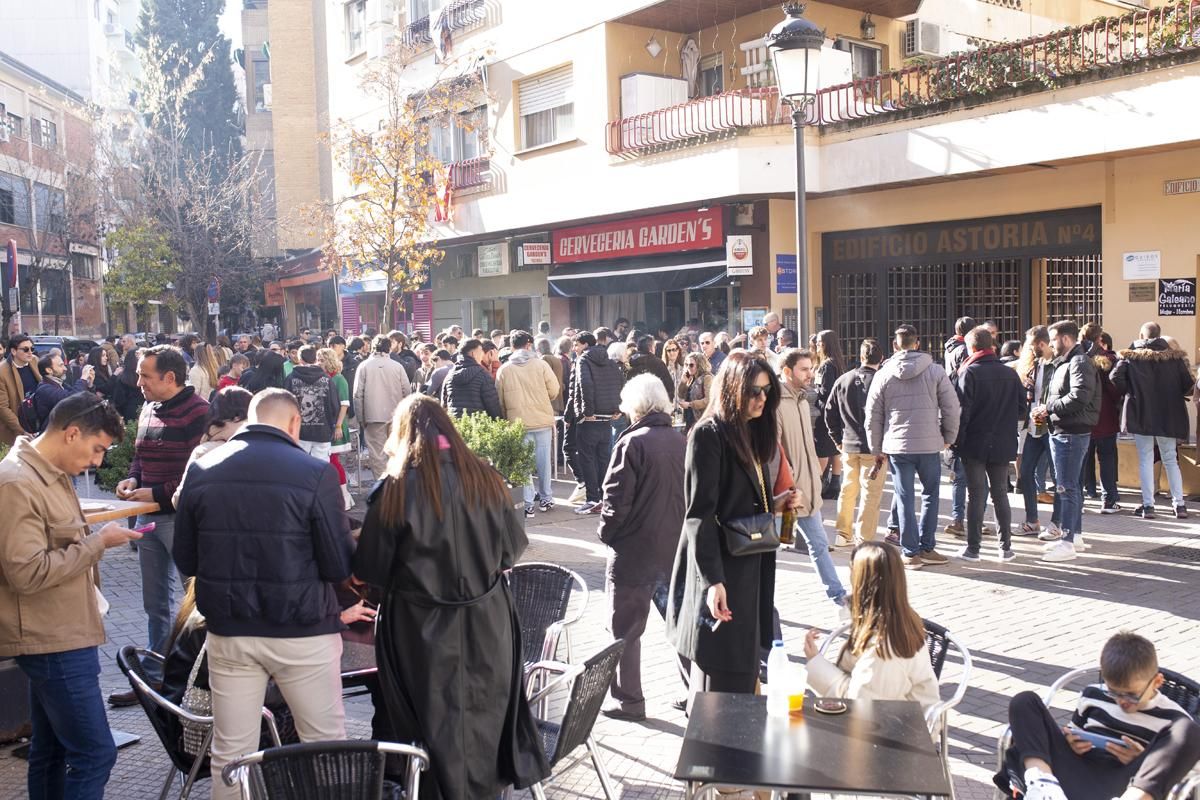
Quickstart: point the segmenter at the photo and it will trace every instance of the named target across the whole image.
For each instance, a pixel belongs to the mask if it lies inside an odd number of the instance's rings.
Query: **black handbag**
[[[780,545],[780,539],[775,526],[774,513],[769,510],[764,512],[725,521],[719,520],[727,549],[731,556],[738,557],[759,554],[776,551]],[[755,469],[765,508],[770,510],[770,504],[765,487],[761,465],[756,462]]]

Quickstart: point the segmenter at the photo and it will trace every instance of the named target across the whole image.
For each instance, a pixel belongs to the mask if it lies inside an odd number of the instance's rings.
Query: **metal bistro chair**
[[[165,663],[165,657],[152,651],[125,645],[117,654],[118,666],[129,681],[134,692],[171,761],[160,795],[160,800],[166,800],[176,776],[185,777],[179,798],[185,800],[197,781],[210,776],[208,752],[211,745],[213,717],[193,714],[170,701],[152,688],[142,664],[142,658],[157,661],[160,665]],[[195,757],[184,751],[181,739],[176,738],[160,716],[159,709],[164,710],[182,722],[186,721],[208,727],[200,750],[204,757]],[[273,741],[278,745],[280,736],[272,713],[264,706],[262,713]]]
[[[1159,691],[1165,696],[1176,703],[1194,718],[1200,713],[1200,684],[1179,673],[1160,667],[1159,671],[1165,679]],[[1083,678],[1096,683],[1103,683],[1097,666],[1075,668],[1061,676],[1044,693],[1043,700],[1047,707],[1053,710],[1052,705],[1059,694],[1067,690],[1068,686]],[[997,742],[997,771],[1007,772],[1011,791],[1024,795],[1023,771],[1016,769],[1006,761],[1006,754],[1012,743],[1011,728],[1007,726]],[[1200,800],[1200,771],[1195,771],[1183,782],[1174,787],[1168,796],[1168,800]],[[994,797],[1002,799],[1006,796],[997,788]]]
[[[926,633],[927,646],[933,670],[940,683],[947,655],[952,647],[958,651],[962,664],[955,689],[951,697],[943,699],[926,711],[925,716],[929,729],[937,738],[937,745],[945,773],[952,786],[953,782],[949,764],[948,745],[948,712],[961,702],[968,687],[973,669],[973,661],[970,651],[943,626],[928,620],[922,620]],[[835,640],[847,636],[850,628],[848,623],[831,632],[820,648],[820,654],[825,655]]]
[[[428,752],[419,746],[377,741],[328,741],[296,744],[259,751],[231,762],[223,768],[221,777],[227,786],[240,786],[242,800],[416,800],[419,794],[420,775],[431,764]],[[385,767],[388,756],[402,756],[408,759],[403,788],[385,779]]]
[[[509,571],[508,578],[521,628],[523,659],[527,672],[534,663],[555,660],[560,637],[565,640],[567,662],[573,661],[569,627],[581,619],[586,609],[589,593],[586,583],[578,573],[557,565],[543,562],[527,562],[516,565]],[[578,609],[570,619],[565,619],[574,587],[578,587],[581,597]]]
[[[531,672],[543,674],[549,678],[543,687],[529,699],[531,706],[547,699],[549,694],[570,683],[570,694],[562,719],[557,723],[537,718],[536,723],[543,740],[546,756],[552,769],[581,745],[586,747],[600,780],[606,799],[613,800],[616,796],[615,788],[592,735],[592,731],[625,646],[624,640],[618,639],[582,664],[573,665],[550,661],[540,662],[532,666]],[[546,800],[544,788],[539,782],[530,788],[536,800]]]

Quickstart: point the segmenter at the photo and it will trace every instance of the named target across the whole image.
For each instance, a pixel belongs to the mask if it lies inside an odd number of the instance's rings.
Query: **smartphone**
[[[138,533],[145,534],[153,531],[156,527],[156,522],[150,522],[148,524],[134,528],[133,530]]]
[[[834,715],[846,712],[848,707],[844,701],[836,699],[818,699],[813,704],[816,711],[821,713]]]
[[[1080,728],[1074,725],[1068,725],[1068,732],[1091,743],[1096,748],[1105,750],[1108,743],[1127,748],[1127,744],[1121,739],[1107,736]]]

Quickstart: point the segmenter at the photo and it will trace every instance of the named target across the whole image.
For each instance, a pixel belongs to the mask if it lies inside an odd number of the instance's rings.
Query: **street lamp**
[[[783,7],[787,17],[767,35],[779,93],[791,107],[796,153],[796,208],[797,330],[799,347],[807,346],[809,334],[809,281],[808,274],[804,152],[804,131],[808,109],[819,87],[819,71],[821,52],[825,39],[824,31],[803,16],[804,3],[788,2]]]

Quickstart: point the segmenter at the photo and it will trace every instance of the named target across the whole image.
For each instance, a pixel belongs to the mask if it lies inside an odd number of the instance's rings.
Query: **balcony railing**
[[[465,31],[481,25],[486,18],[486,6],[484,0],[456,0],[439,12],[439,19],[444,14],[449,31]],[[427,16],[416,20],[407,25],[401,36],[403,44],[407,47],[414,47],[432,42],[432,19]]]
[[[1107,68],[1149,62],[1153,59],[1178,54],[1200,54],[1200,0],[1187,0],[1170,5],[1142,10],[1029,39],[989,47],[822,89],[807,113],[809,124],[822,126],[934,106],[949,101],[987,97],[999,91],[1024,87],[1051,89],[1067,78],[1091,76]],[[773,87],[732,91],[608,123],[605,130],[608,152],[615,155],[632,155],[731,134],[743,129],[782,124],[790,115]]]
[[[732,134],[738,130],[779,124],[787,117],[775,87],[766,87],[729,91],[608,123],[606,127],[607,150],[610,154],[621,155]]]
[[[485,185],[489,182],[490,158],[485,156],[477,158],[460,161],[450,164],[450,179],[451,185],[455,191]]]

